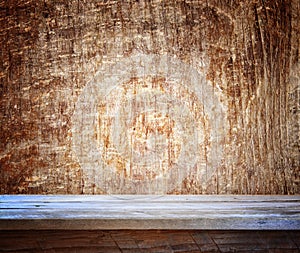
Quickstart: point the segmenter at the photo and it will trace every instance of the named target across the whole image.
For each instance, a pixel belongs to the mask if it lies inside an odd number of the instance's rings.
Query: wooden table
[[[300,230],[300,196],[265,196],[217,195],[166,195],[162,196],[156,195],[0,195],[0,230],[47,230],[51,229],[62,230],[108,230],[123,229],[146,230],[150,229],[191,230],[295,230]]]

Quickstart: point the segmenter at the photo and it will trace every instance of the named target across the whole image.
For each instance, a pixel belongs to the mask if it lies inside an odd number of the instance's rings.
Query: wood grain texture
[[[137,230],[146,229],[198,229],[221,230],[237,229],[250,230],[300,230],[300,201],[299,196],[215,196],[208,195],[204,196],[191,196],[187,195],[177,196],[140,195],[90,196],[52,196],[28,195],[26,196],[1,196],[0,221],[0,229],[4,230],[57,229],[71,230],[112,229],[132,229]]]
[[[104,231],[99,230],[93,231],[86,230],[82,231],[0,231],[0,252],[60,252],[64,253],[68,252],[111,253],[117,252],[118,253],[135,253],[153,252],[168,253],[181,252],[198,253],[203,252],[207,253],[236,252],[257,252],[261,253],[266,252],[276,252],[295,253],[299,252],[299,246],[295,243],[294,238],[299,238],[299,231],[204,231],[198,230],[194,231],[186,230],[182,231],[158,230],[153,231],[149,230],[134,231],[130,230],[120,231]]]
[[[16,0],[8,1],[0,0],[0,194],[22,193],[29,194],[300,194],[299,109],[299,99],[300,5],[298,0],[254,0],[226,1],[212,0],[140,1]]]

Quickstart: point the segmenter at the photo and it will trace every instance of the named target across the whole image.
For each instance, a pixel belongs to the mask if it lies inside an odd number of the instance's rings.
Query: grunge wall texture
[[[300,194],[299,144],[300,22],[300,2],[296,0],[206,0],[166,1],[26,0],[0,0],[0,193],[51,194],[111,194],[116,193],[199,194]]]

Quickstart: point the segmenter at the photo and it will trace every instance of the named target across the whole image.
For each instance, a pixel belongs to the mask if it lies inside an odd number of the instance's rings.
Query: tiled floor
[[[300,231],[176,231],[164,230],[134,231],[130,230],[114,231],[100,231],[0,231],[0,252],[18,252],[27,253],[41,252],[54,253],[58,252],[67,253],[90,253],[94,252],[113,253],[135,253],[153,252],[157,253],[178,252],[259,252],[270,252],[274,253],[289,252],[289,253],[300,252]]]

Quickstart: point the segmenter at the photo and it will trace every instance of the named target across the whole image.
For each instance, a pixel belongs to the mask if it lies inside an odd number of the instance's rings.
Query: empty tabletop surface
[[[72,230],[101,229],[198,229],[223,230],[233,229],[240,230],[300,230],[300,195],[261,195],[257,196],[241,195],[123,195],[0,195],[0,230],[37,229],[35,230],[54,229]]]

